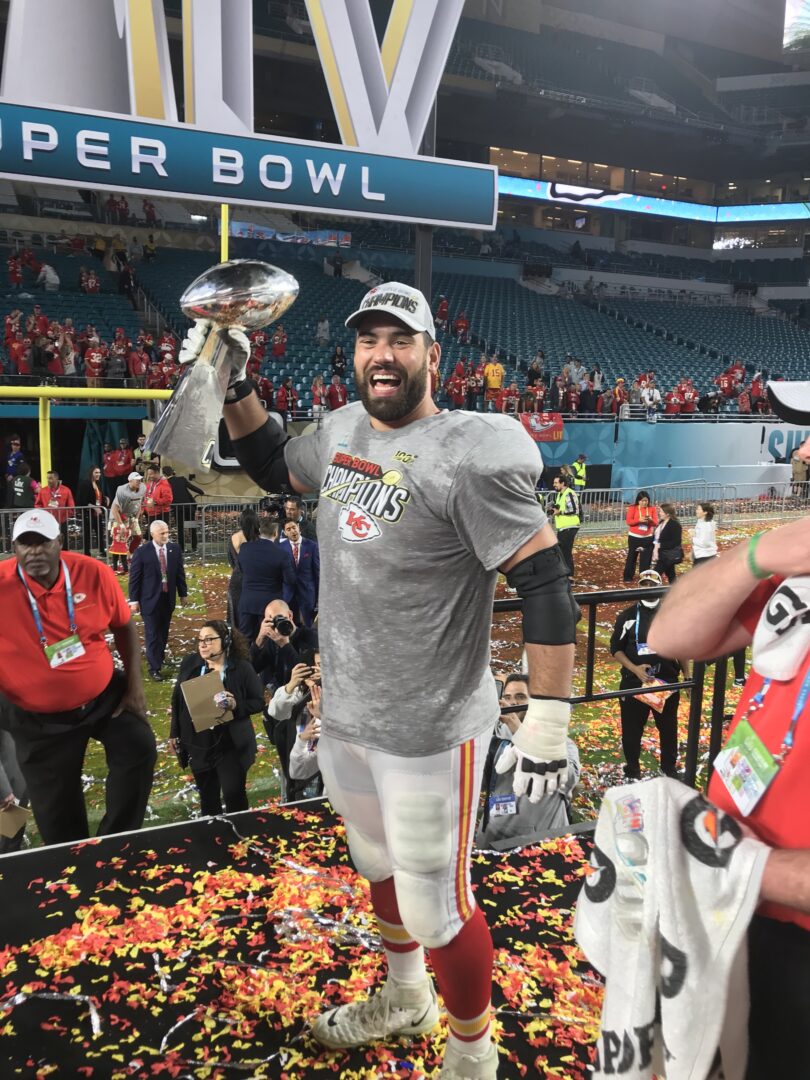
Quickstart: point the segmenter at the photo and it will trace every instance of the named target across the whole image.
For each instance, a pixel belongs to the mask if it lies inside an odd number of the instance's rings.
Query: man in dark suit
[[[150,524],[151,542],[138,547],[132,557],[129,579],[129,601],[133,614],[141,613],[143,619],[147,664],[152,680],[162,681],[161,669],[163,664],[171,619],[177,598],[183,606],[188,594],[181,549],[178,544],[169,541],[169,527],[165,521],[158,519]]]
[[[193,523],[196,519],[196,508],[194,495],[204,495],[204,490],[193,483],[189,478],[178,476],[170,466],[164,466],[162,470],[164,476],[168,481],[172,491],[173,500],[172,505],[178,543],[181,551],[185,551],[185,529],[186,523]],[[196,527],[192,532],[192,552],[197,550],[197,532]]]
[[[299,626],[311,627],[317,606],[320,570],[319,548],[316,541],[302,537],[298,522],[291,519],[286,521],[283,528],[285,537],[278,542],[280,547],[289,552],[296,573],[295,597],[292,606]]]
[[[285,521],[292,521],[297,524],[302,537],[309,540],[316,540],[316,532],[314,524],[306,519],[302,499],[296,493],[285,496],[284,505],[284,520],[281,525],[283,529]]]
[[[238,629],[251,641],[255,640],[267,605],[273,600],[282,599],[289,605],[294,600],[296,579],[294,567],[289,554],[275,542],[278,536],[278,524],[271,520],[265,519],[260,522],[260,540],[244,542],[239,549],[237,560],[242,573],[242,590],[239,604]]]

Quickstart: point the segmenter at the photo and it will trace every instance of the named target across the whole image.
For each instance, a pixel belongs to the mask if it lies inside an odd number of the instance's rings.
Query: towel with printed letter
[[[746,931],[757,905],[762,874],[769,849],[757,840],[744,838],[737,822],[708,803],[702,795],[669,777],[613,788],[606,791],[597,823],[589,873],[576,906],[575,937],[590,963],[604,976],[606,985],[594,1077],[620,1076],[628,1080],[646,1080],[655,1074],[671,1080],[706,1080],[721,1057],[725,1080],[743,1080],[747,1053],[748,992]]]

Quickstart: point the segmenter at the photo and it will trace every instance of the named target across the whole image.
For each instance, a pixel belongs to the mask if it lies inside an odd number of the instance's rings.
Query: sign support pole
[[[415,285],[427,298],[428,304],[432,305],[432,259],[433,227],[428,225],[415,225]],[[436,101],[434,100],[426,128],[421,149],[421,154],[426,156],[435,157],[436,149]]]
[[[220,235],[220,262],[227,262],[229,257],[229,205],[226,203],[221,203],[221,210]]]

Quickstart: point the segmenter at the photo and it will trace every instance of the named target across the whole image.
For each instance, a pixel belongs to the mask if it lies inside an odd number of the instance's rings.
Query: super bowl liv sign
[[[368,0],[306,0],[307,12],[341,136],[343,146],[259,136],[254,133],[252,0],[183,0],[182,19],[185,123],[179,124],[169,59],[168,30],[161,0],[11,0],[0,84],[0,176],[247,205],[271,205],[341,214],[493,229],[497,211],[497,172],[493,167],[416,156],[463,7],[463,0],[395,0],[381,47],[378,43]],[[48,57],[48,63],[31,63],[34,57]]]

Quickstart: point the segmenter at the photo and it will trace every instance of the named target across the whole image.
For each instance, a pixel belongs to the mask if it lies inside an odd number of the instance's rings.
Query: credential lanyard
[[[637,604],[637,610],[635,622],[635,630],[636,648],[640,645],[646,646],[646,642],[639,642],[640,616],[640,609],[641,605],[639,601]]]
[[[43,648],[47,647],[47,641],[37,603],[29,587],[21,567],[17,565],[18,574],[26,590],[36,628]],[[75,607],[68,567],[61,559],[60,564],[64,574],[67,610],[71,634],[76,634],[78,629],[75,620]]]
[[[783,738],[780,751],[773,758],[781,764],[793,748],[795,740],[795,732],[800,718],[807,704],[810,693],[810,669],[805,676],[795,702],[789,726]],[[772,680],[766,678],[760,690],[753,696],[744,716],[746,720],[755,712],[762,708],[763,704],[771,685]]]

